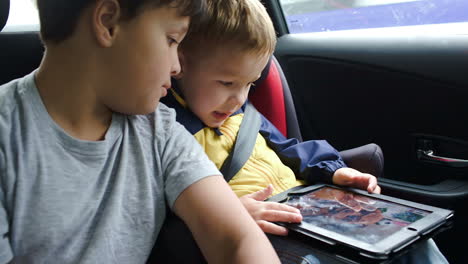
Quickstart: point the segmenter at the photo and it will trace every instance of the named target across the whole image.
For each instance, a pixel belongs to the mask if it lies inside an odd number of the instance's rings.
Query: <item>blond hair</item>
[[[276,41],[276,36],[273,24],[263,4],[258,0],[207,0],[206,12],[204,19],[192,24],[188,33],[181,45],[181,51],[191,51],[198,48],[217,47],[223,47],[227,45],[243,51],[253,52],[257,54],[267,55],[271,55],[275,49]]]

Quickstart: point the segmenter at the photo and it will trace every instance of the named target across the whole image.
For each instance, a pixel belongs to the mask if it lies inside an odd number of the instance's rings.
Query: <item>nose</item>
[[[174,51],[171,59],[172,62],[171,65],[171,76],[175,76],[179,74],[181,70],[181,67],[177,51],[175,53]]]
[[[240,92],[230,96],[228,100],[228,104],[231,109],[235,109],[236,110],[240,108],[245,102],[247,98],[247,93]]]

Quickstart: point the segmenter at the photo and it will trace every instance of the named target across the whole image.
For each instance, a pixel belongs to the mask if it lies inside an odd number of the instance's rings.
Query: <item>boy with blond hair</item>
[[[277,256],[267,239],[190,134],[176,121],[174,111],[158,103],[170,86],[170,77],[181,71],[176,48],[185,36],[191,17],[203,11],[203,0],[37,0],[41,24],[41,36],[46,48],[45,56],[39,68],[30,74],[0,87],[0,263],[145,263],[150,253],[166,214],[166,204],[188,224],[207,259],[214,263],[279,263]]]
[[[243,114],[251,86],[259,77],[273,53],[276,43],[276,36],[272,22],[262,4],[257,0],[207,0],[207,19],[193,26],[179,49],[181,72],[175,76],[176,82],[168,97],[163,100],[177,111],[177,120],[191,132],[217,167],[221,167],[232,149],[243,118]],[[252,154],[240,171],[230,180],[229,184],[257,223],[265,232],[276,235],[287,235],[287,229],[271,222],[300,222],[302,218],[298,210],[286,205],[263,201],[268,197],[304,183],[314,183],[319,181],[364,189],[370,192],[380,193],[380,189],[374,176],[347,167],[336,150],[325,141],[312,141],[300,142],[295,139],[287,139],[263,116]],[[295,242],[284,243],[285,239],[280,239],[276,236],[271,237],[277,250],[282,250]],[[311,254],[306,250],[302,250],[301,255]]]
[[[181,65],[181,72],[175,76],[177,80],[168,97],[162,100],[177,111],[177,120],[187,128],[202,146],[210,159],[220,168],[232,148],[243,117],[243,109],[252,83],[256,81],[273,53],[276,43],[276,37],[271,20],[263,6],[258,0],[233,0],[219,1],[209,0],[207,20],[194,25],[179,49]],[[265,199],[270,195],[279,193],[301,184],[322,181],[363,188],[371,192],[381,192],[374,176],[362,173],[346,167],[338,152],[325,141],[310,141],[301,143],[294,139],[287,140],[268,120],[262,117],[262,122],[252,155],[242,168],[229,183],[234,192],[240,197],[257,193]],[[290,207],[274,204],[242,199],[248,209],[251,202],[265,210],[263,220],[254,216],[265,232],[276,234],[286,234],[287,230],[268,222],[273,221],[300,222],[300,215]],[[281,206],[278,208],[268,208],[268,206]],[[272,217],[268,217],[270,209]]]

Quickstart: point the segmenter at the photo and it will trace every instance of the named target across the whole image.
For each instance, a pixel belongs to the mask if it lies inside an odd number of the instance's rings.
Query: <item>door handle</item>
[[[468,160],[452,158],[444,157],[435,155],[433,150],[423,150],[419,149],[417,150],[418,158],[419,160],[430,161],[428,162],[436,163],[442,165],[453,167],[461,168],[468,167]]]

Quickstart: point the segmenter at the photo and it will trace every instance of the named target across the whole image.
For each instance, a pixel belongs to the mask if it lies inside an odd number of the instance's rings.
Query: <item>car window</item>
[[[19,31],[39,31],[39,18],[36,5],[36,0],[10,0],[10,11],[7,23],[3,30],[4,32]]]
[[[283,10],[290,33],[326,32],[359,29],[382,28],[399,28],[399,31],[404,30],[416,30],[420,32],[426,28],[430,34],[438,31],[434,29],[444,27],[443,33],[457,33],[468,34],[468,0],[280,0],[281,5]],[[432,25],[430,28],[424,26]],[[449,32],[445,31],[445,29],[449,29]]]

